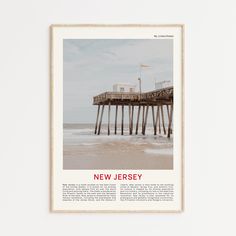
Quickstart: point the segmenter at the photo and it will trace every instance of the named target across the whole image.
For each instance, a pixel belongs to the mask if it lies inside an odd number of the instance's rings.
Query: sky
[[[142,86],[142,91],[150,91],[155,89],[155,81],[172,80],[173,74],[173,39],[64,39],[63,44],[63,123],[94,123],[96,118],[96,111],[97,107],[93,105],[93,97],[101,93],[108,91],[112,91],[113,84],[120,83],[131,83],[137,85],[136,89],[138,92],[138,78],[140,75],[140,64],[144,64],[149,66],[149,68],[143,68],[141,72]]]

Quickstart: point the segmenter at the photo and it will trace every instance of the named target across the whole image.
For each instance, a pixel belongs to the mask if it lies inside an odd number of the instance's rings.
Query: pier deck
[[[94,97],[93,100],[93,105],[108,105],[109,103],[112,105],[130,105],[128,104],[135,105],[162,105],[171,104],[173,99],[173,87],[170,87],[162,89],[143,93],[133,92],[105,92]]]

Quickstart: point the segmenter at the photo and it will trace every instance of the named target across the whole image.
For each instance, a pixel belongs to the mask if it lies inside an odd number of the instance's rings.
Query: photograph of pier
[[[173,104],[174,100],[173,75],[173,39],[64,39],[63,44],[63,169],[69,170],[110,169],[153,169],[168,170],[173,169],[173,136],[174,132],[173,121]]]

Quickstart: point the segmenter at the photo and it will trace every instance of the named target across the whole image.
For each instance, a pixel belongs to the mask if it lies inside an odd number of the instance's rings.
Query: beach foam
[[[145,149],[144,152],[148,154],[152,154],[167,155],[172,155],[173,153],[173,149]]]

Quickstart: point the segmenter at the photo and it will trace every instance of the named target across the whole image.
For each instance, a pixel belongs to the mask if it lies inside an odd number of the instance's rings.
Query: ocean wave
[[[102,143],[81,143],[78,145],[89,146],[100,145]]]
[[[148,154],[152,154],[167,155],[173,155],[173,149],[145,149],[144,152]]]
[[[171,148],[174,146],[172,145],[174,144],[165,142],[153,143],[154,142],[150,143],[155,146],[160,147],[165,146],[167,148]]]
[[[165,135],[160,134],[154,135],[151,128],[147,129],[146,135],[138,134],[139,135],[132,134],[134,135],[129,135],[129,131],[125,129],[124,135],[121,135],[120,130],[117,130],[117,135],[115,135],[113,129],[108,137],[107,132],[105,128],[101,130],[101,134],[99,135],[94,134],[94,127],[84,127],[82,128],[76,128],[64,129],[63,136],[63,141],[64,145],[70,145],[75,146],[73,145],[86,146],[91,146],[107,144],[112,145],[117,145],[117,143],[127,143],[127,146],[131,144],[137,146],[137,148],[142,146],[148,145],[152,145],[154,150],[155,147],[166,148],[173,148],[173,139],[167,139]],[[146,151],[149,152],[151,151]]]

